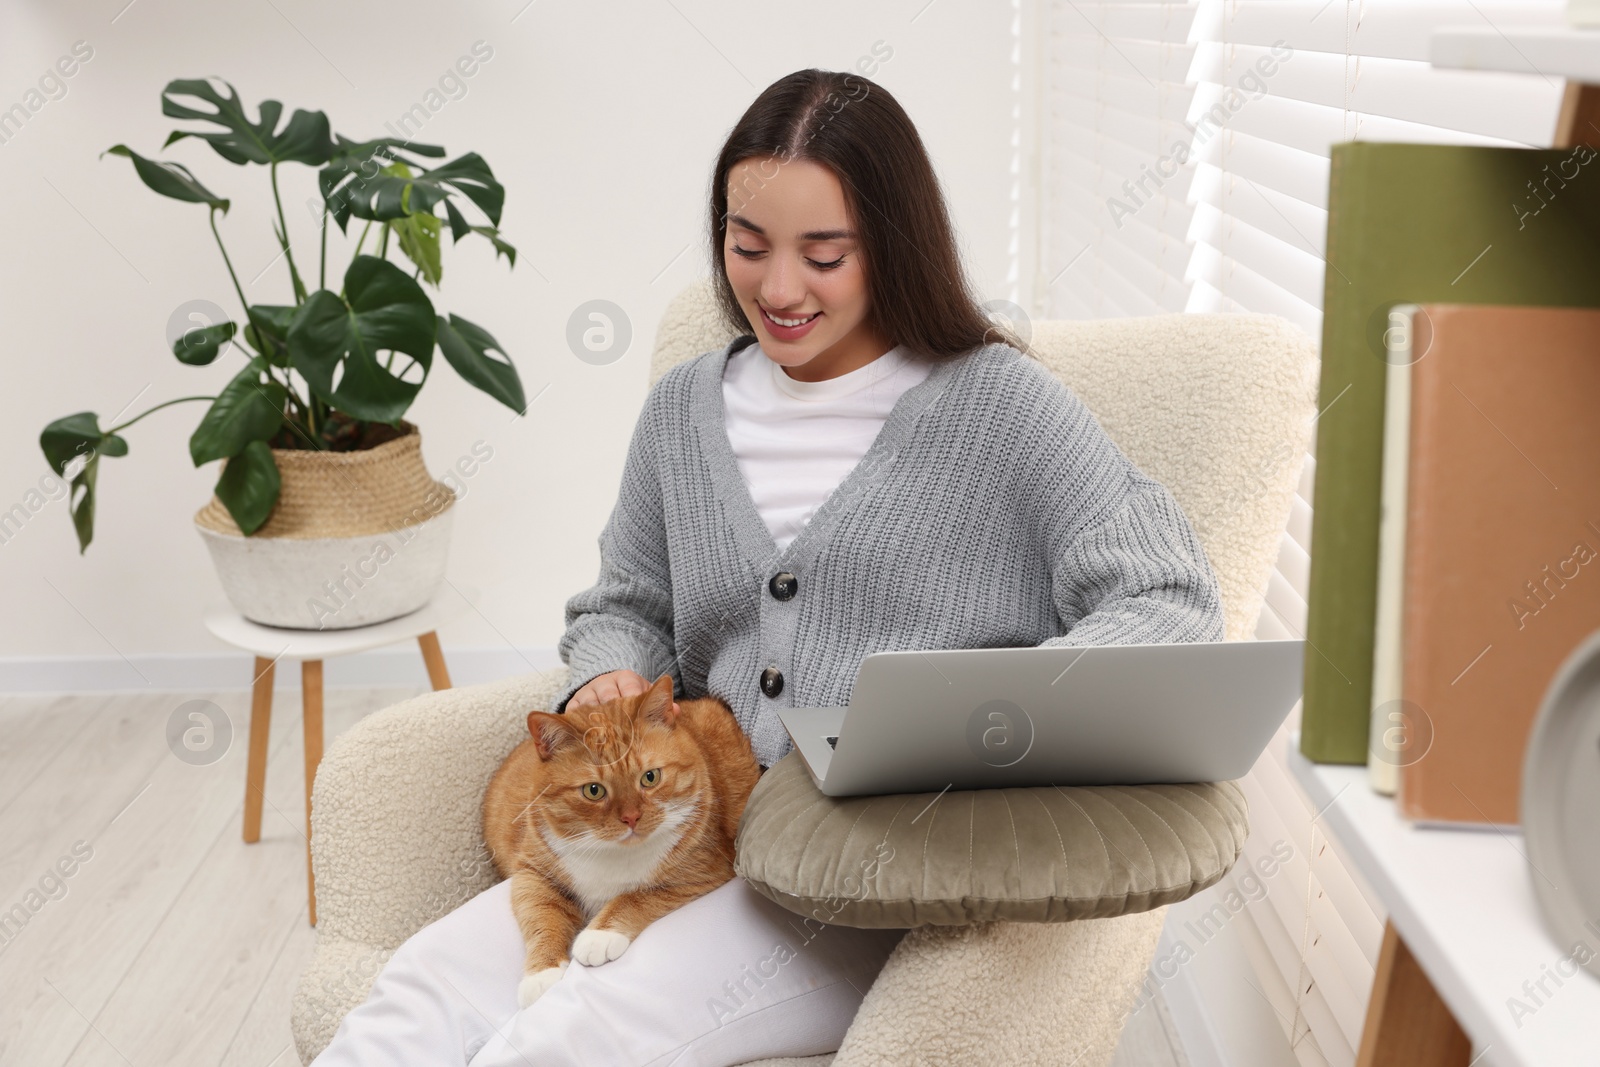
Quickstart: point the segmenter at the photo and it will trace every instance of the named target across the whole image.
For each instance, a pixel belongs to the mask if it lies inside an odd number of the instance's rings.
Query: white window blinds
[[[1170,144],[1186,136],[1184,125],[1196,87],[1186,80],[1196,47],[1187,41],[1196,8],[1185,3],[1095,4],[1062,2],[1051,12],[1052,48],[1045,142],[1048,261],[1061,264],[1042,278],[1058,305],[1050,314],[1060,317],[1095,317],[1183,310],[1187,301],[1188,232],[1192,214],[1187,195],[1192,169],[1179,168],[1168,178],[1155,170]],[[1113,214],[1106,205],[1115,199],[1128,207]]]
[[[1247,311],[1280,314],[1320,341],[1330,144],[1351,140],[1548,146],[1564,84],[1541,76],[1435,70],[1426,61],[1431,30],[1442,26],[1510,26],[1561,22],[1560,0],[1418,2],[1414,0],[1199,0],[1185,3],[1049,0],[1042,21],[1049,31],[1043,132],[1044,210],[1037,312],[1048,317],[1101,317],[1179,311]],[[1353,1067],[1385,919],[1375,899],[1342,863],[1281,759],[1288,733],[1298,727],[1298,707],[1243,784],[1251,808],[1252,836],[1238,867],[1223,884],[1252,901],[1231,928],[1250,963],[1256,989],[1205,990],[1205,996],[1251,998],[1268,1006],[1296,1062]],[[1308,453],[1256,634],[1262,638],[1304,636],[1314,460]],[[1261,895],[1236,881],[1277,842],[1289,842],[1295,853]]]

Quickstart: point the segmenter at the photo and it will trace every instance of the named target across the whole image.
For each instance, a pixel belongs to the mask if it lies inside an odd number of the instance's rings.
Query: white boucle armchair
[[[364,999],[382,964],[411,934],[500,880],[481,838],[480,805],[491,774],[526,733],[526,711],[546,706],[567,678],[565,667],[482,685],[422,695],[368,716],[338,738],[322,760],[314,785],[312,849],[319,917],[316,950],[293,999],[292,1025],[300,1058],[307,1064],[327,1045],[344,1015]],[[1284,319],[1260,315],[1177,314],[1112,320],[1034,322],[1030,341],[1037,354],[1091,409],[1109,435],[1137,466],[1169,488],[1194,525],[1219,579],[1229,640],[1250,640],[1287,522],[1314,416],[1317,362],[1311,340]],[[754,1060],[750,1067],[1040,1064],[1106,1067],[1154,953],[1166,908],[1143,913],[1054,924],[993,923],[912,929],[899,944],[869,991],[838,1052],[805,1060]],[[652,383],[672,365],[730,341],[717,322],[709,284],[701,282],[678,294],[662,317],[649,370]]]

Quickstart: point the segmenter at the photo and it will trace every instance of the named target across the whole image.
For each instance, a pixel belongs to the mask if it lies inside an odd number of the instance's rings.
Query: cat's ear
[[[637,711],[637,715],[641,718],[658,722],[662,725],[670,728],[676,725],[680,710],[673,698],[674,683],[670,673],[663,673],[652,685],[645,694]]]
[[[533,711],[528,714],[528,728],[541,760],[548,761],[566,748],[579,746],[581,741],[576,732],[570,715],[558,715],[540,711]]]

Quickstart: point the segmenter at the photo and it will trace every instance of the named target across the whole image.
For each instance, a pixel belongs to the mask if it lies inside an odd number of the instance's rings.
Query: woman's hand
[[[567,709],[590,704],[596,705],[627,697],[639,695],[649,689],[651,683],[634,671],[624,669],[601,674],[590,680],[571,697],[566,705]]]

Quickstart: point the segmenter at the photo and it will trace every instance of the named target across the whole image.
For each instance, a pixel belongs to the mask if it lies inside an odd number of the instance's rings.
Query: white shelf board
[[[1549,977],[1574,948],[1558,944],[1543,924],[1534,893],[1522,835],[1515,830],[1418,827],[1398,817],[1393,799],[1371,791],[1365,766],[1313,764],[1300,754],[1298,733],[1288,734],[1286,761],[1329,833],[1385,904],[1391,921],[1471,1040],[1479,1056],[1473,1067],[1555,1067],[1596,1063],[1595,1038],[1600,1029],[1600,979],[1582,970],[1557,982]],[[1586,939],[1587,950],[1600,953],[1600,934]],[[1533,1009],[1532,1013],[1513,1013],[1512,997]],[[1531,997],[1523,982],[1535,983]]]
[[[1448,26],[1433,30],[1430,41],[1430,60],[1433,67],[1495,71],[1539,75],[1549,79],[1561,79],[1600,84],[1600,29],[1578,29],[1566,26],[1530,27],[1507,26],[1503,30],[1481,24],[1474,26]]]

